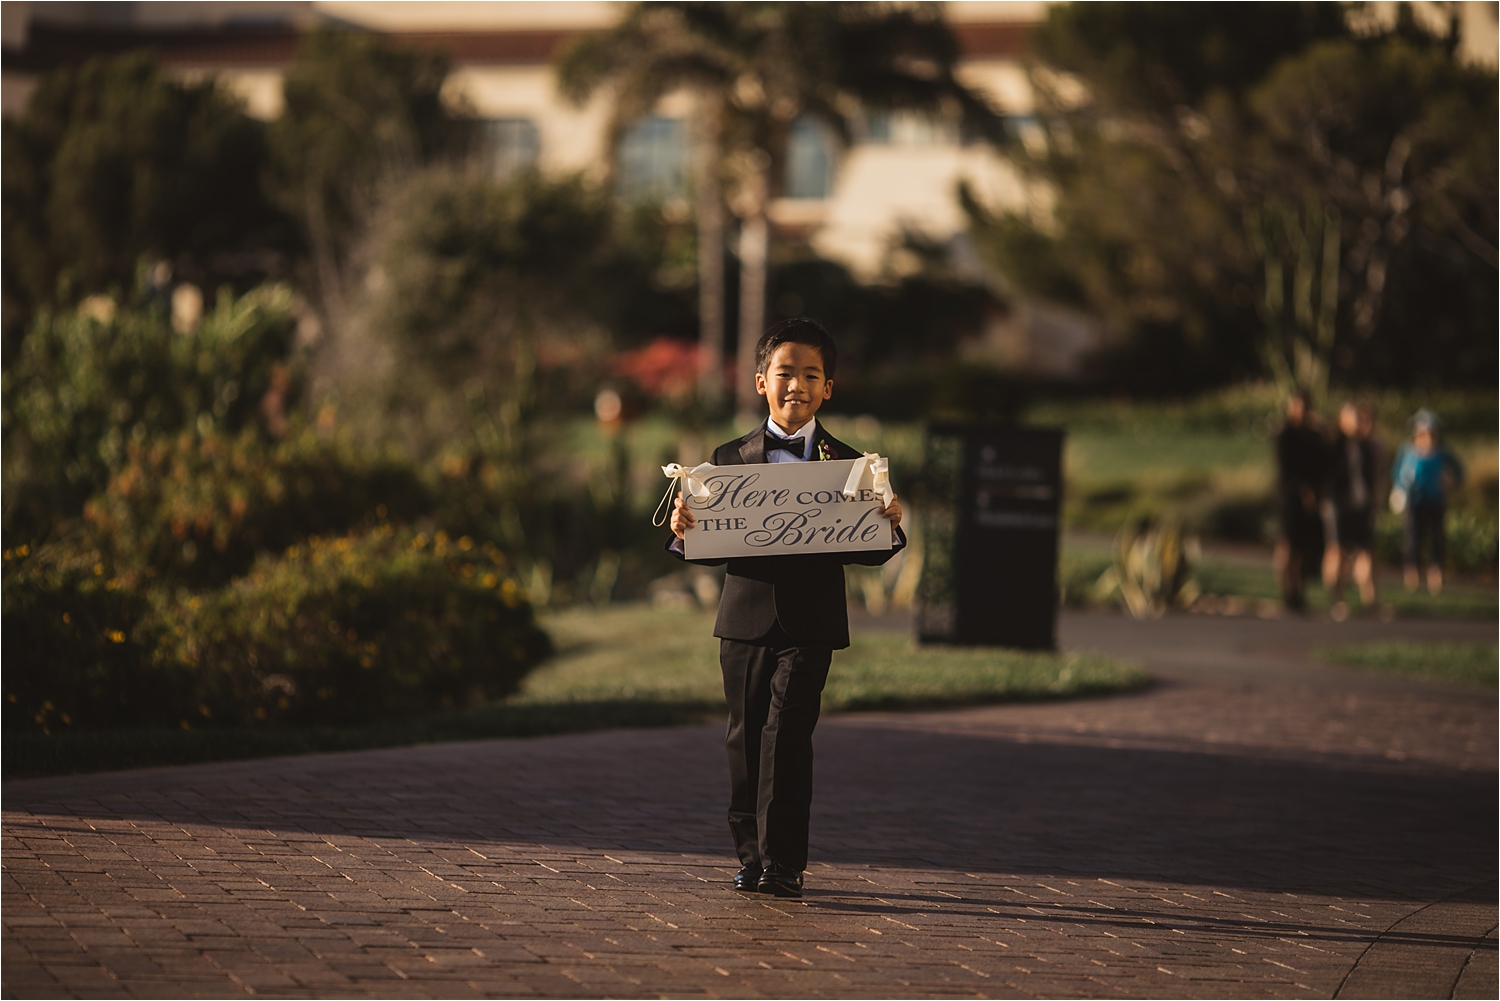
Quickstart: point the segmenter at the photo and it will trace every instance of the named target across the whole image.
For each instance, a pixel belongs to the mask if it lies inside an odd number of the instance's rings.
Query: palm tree
[[[702,299],[701,338],[706,357],[715,363],[723,348],[723,205],[726,200],[740,220],[740,332],[735,384],[741,411],[753,410],[753,350],[764,324],[770,232],[767,210],[782,191],[791,126],[803,114],[829,125],[841,142],[848,142],[864,109],[914,109],[956,117],[998,139],[998,122],[984,98],[959,83],[953,74],[959,51],[935,4],[747,2],[647,2],[634,4],[616,27],[579,38],[559,57],[558,72],[562,93],[580,104],[603,86],[612,86],[612,141],[669,94],[684,90],[697,96],[697,191]],[[704,388],[717,392],[719,366],[714,364]]]

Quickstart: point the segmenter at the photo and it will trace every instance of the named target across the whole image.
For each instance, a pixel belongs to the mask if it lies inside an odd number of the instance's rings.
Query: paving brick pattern
[[[1118,620],[1070,620],[1065,643],[1130,651],[1150,663],[1164,683],[1136,696],[1055,704],[830,717],[821,726],[809,893],[801,903],[732,892],[720,728],[712,726],[447,745],[6,783],[3,794],[3,992],[6,997],[78,996],[1015,997],[1496,997],[1496,716],[1494,695],[1320,668],[1285,645],[1307,644],[1289,625],[1210,622],[1158,634]]]

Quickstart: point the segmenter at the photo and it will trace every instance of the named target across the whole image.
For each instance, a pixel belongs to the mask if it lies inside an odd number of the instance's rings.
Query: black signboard
[[[1043,650],[1055,649],[1062,440],[1062,430],[975,425],[935,425],[929,428],[927,444],[928,500],[922,512],[926,551],[916,627],[920,641],[968,645],[990,645]]]

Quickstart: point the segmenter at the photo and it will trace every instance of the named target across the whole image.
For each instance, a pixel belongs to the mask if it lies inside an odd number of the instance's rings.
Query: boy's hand
[[[682,495],[678,494],[675,499],[670,524],[671,529],[678,539],[684,539],[686,532],[694,527],[696,523],[696,518],[690,509],[685,505]]]
[[[881,515],[890,520],[893,532],[901,523],[903,512],[898,498],[893,496],[888,504],[883,507],[881,511]]]

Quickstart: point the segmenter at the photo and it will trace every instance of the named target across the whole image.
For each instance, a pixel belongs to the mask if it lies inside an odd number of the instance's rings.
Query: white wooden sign
[[[889,521],[881,515],[883,496],[892,496],[885,476],[885,460],[871,456],[862,459],[714,466],[706,463],[691,470],[668,466],[663,470],[686,485],[683,495],[697,522],[684,538],[684,553],[688,560],[807,553],[889,550],[894,545]]]

